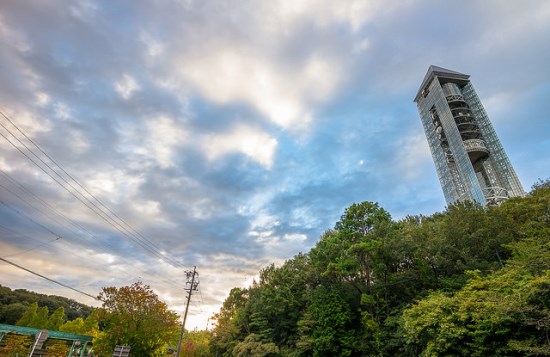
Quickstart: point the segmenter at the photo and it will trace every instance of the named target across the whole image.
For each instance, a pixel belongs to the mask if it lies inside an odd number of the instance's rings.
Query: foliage
[[[103,328],[93,342],[95,351],[102,355],[107,355],[111,353],[116,345],[126,344],[131,346],[132,355],[141,356],[157,356],[163,354],[171,341],[175,339],[179,330],[177,319],[177,314],[169,310],[166,303],[162,302],[149,286],[138,281],[130,286],[126,286],[119,288],[106,286],[97,298],[103,301],[102,308],[98,309],[97,316],[99,323]]]
[[[333,229],[326,231],[308,254],[299,254],[279,267],[272,265],[261,270],[259,280],[246,289],[236,288],[231,291],[218,314],[210,345],[211,354],[222,356],[243,355],[319,356],[346,355],[409,356],[464,355],[480,356],[501,355],[549,355],[550,313],[550,187],[542,181],[524,198],[513,198],[496,207],[486,208],[466,202],[449,206],[445,212],[427,216],[410,216],[395,222],[388,213],[376,203],[366,202],[349,206]]]
[[[11,334],[6,335],[2,341],[4,346],[0,350],[0,355],[8,357],[23,356],[27,355],[29,349],[32,344],[33,340],[30,336],[18,335],[9,333]]]
[[[57,310],[53,315],[52,313],[52,318],[48,318],[48,307],[44,306],[39,308],[36,302],[29,306],[20,319],[15,323],[19,326],[23,326],[41,329],[48,329],[51,327],[59,327],[64,321],[64,312],[62,307]]]
[[[550,329],[550,273],[548,269],[532,272],[526,265],[528,261],[512,259],[506,267],[483,278],[477,273],[470,273],[471,279],[464,288],[452,294],[435,292],[403,312],[404,326],[408,340],[421,346],[424,355],[458,355],[481,356],[496,355],[500,356],[515,355],[523,351],[539,354],[550,354],[550,344],[547,339]],[[550,262],[550,245],[537,246],[545,252],[546,260]],[[524,250],[525,245],[521,244],[517,249]]]
[[[20,320],[25,310],[34,303],[41,307],[47,306],[49,311],[54,311],[63,306],[67,320],[72,320],[78,317],[86,318],[91,312],[93,308],[78,302],[74,300],[59,296],[41,294],[21,289],[12,290],[5,286],[0,286],[0,323],[13,324]]]
[[[306,315],[310,325],[311,347],[314,355],[329,355],[348,356],[352,354],[355,349],[357,331],[354,328],[354,316],[348,303],[341,295],[339,291],[321,287],[316,289],[307,310]]]
[[[44,306],[39,308],[35,318],[27,325],[29,327],[41,329],[47,329],[48,325],[48,320],[49,310],[47,306]]]
[[[245,327],[246,323],[244,316],[244,309],[248,300],[248,289],[233,288],[224,302],[219,312],[213,316],[217,322],[217,326],[213,334],[211,345],[212,352],[221,356],[231,356],[233,349],[240,341],[244,340],[244,332],[249,331]]]
[[[27,309],[23,314],[21,318],[17,321],[16,325],[21,326],[25,326],[30,327],[30,324],[37,319],[38,303],[34,302]]]
[[[86,319],[77,318],[71,321],[67,321],[59,327],[59,331],[90,336],[97,336],[99,332],[99,326],[98,322],[97,311],[93,311]]]
[[[11,325],[15,325],[17,321],[21,318],[29,306],[19,302],[9,304],[0,306],[0,322]]]
[[[64,307],[60,307],[54,311],[50,316],[48,319],[46,328],[50,330],[58,330],[63,323],[64,325],[65,319]]]
[[[272,343],[273,342],[268,343],[262,342],[262,338],[255,334],[249,334],[243,341],[237,344],[233,350],[233,356],[240,357],[256,356],[260,357],[277,356],[279,353],[279,349],[276,344]]]
[[[211,333],[208,331],[193,331],[188,333],[186,337],[182,340],[182,344],[180,350],[180,357],[203,357],[210,356],[209,347],[208,345],[211,338]]]
[[[67,345],[67,341],[63,340],[48,340],[46,344],[47,354],[48,357],[66,357],[70,349],[69,345]]]

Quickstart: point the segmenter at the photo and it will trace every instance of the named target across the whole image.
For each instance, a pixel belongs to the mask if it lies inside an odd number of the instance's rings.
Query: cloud
[[[146,1],[137,6],[130,2],[88,1],[3,2],[0,12],[0,107],[10,118],[84,186],[158,248],[162,255],[199,269],[204,306],[192,305],[191,315],[205,318],[219,306],[232,286],[246,287],[264,265],[280,262],[312,247],[324,230],[333,226],[349,203],[376,200],[397,219],[409,214],[430,214],[443,208],[445,204],[413,98],[430,63],[469,74],[518,173],[524,179],[544,178],[548,152],[546,102],[550,80],[547,69],[550,58],[547,41],[550,25],[550,6],[545,2],[529,0],[521,4],[488,1],[453,4],[428,0],[398,2],[350,0],[244,1]],[[53,239],[52,232],[65,238],[12,259],[97,294],[101,286],[129,284],[140,276],[175,308],[183,309],[181,270],[151,253],[84,206],[0,136],[0,183],[22,198],[0,189],[0,224],[15,231],[1,236],[1,251],[18,252]],[[1,266],[1,276],[16,287],[79,297],[13,269]],[[46,206],[15,183],[20,184],[52,207]],[[196,326],[204,328],[205,322],[197,319]],[[60,266],[58,256],[67,257]]]
[[[173,165],[173,156],[175,147],[183,143],[187,135],[185,131],[180,127],[176,125],[173,119],[163,116],[151,120],[147,124],[150,137],[147,140],[155,158],[161,167],[165,168]]]
[[[423,132],[419,132],[414,135],[402,138],[397,146],[396,154],[394,158],[396,172],[398,172],[404,180],[413,180],[421,176],[427,163],[432,164],[431,155],[425,135]]]
[[[204,95],[209,99],[220,104],[243,101],[252,105],[274,123],[284,128],[295,129],[306,128],[311,119],[311,112],[307,109],[310,101],[319,101],[327,98],[336,87],[339,81],[338,68],[328,60],[314,56],[308,59],[295,68],[286,68],[262,58],[255,53],[233,47],[225,48],[215,47],[205,51],[217,54],[212,56],[199,52],[185,56],[180,61],[179,72],[185,81],[189,81]]]
[[[16,124],[28,136],[32,138],[42,133],[46,133],[51,131],[52,127],[51,121],[36,115],[32,111],[22,110],[17,110],[3,107],[5,108],[1,108],[3,114],[10,118],[17,118]],[[1,128],[2,132],[6,134],[11,141],[16,142],[16,139],[8,133],[7,129],[19,138],[23,138],[19,131],[6,119],[0,115],[0,119],[2,123],[8,129]]]
[[[133,198],[139,195],[139,187],[143,182],[143,178],[139,175],[133,175],[120,169],[116,169],[109,171],[104,171],[94,172],[87,175],[84,181],[84,184],[93,195],[100,197],[108,197],[111,202],[119,202],[131,197]]]
[[[233,153],[240,153],[245,155],[258,163],[268,169],[272,167],[277,145],[277,140],[264,132],[254,128],[241,125],[237,125],[227,133],[212,135],[205,138],[202,143],[206,154],[209,160],[217,160],[224,156]]]
[[[136,91],[140,89],[140,88],[136,80],[131,76],[125,73],[119,81],[115,83],[115,89],[123,99],[128,100]]]
[[[188,136],[184,126],[171,117],[162,114],[152,118],[146,118],[145,122],[140,121],[132,122],[123,122],[118,132],[121,138],[119,147],[122,153],[133,157],[132,162],[138,164],[135,160],[139,160],[139,165],[143,167],[148,166],[150,163],[142,162],[140,158],[152,159],[155,164],[164,169],[175,166],[175,156],[178,148],[186,144]]]
[[[98,10],[98,6],[92,1],[86,0],[81,0],[71,4],[70,9],[70,13],[77,18],[85,22],[92,21],[96,15]]]

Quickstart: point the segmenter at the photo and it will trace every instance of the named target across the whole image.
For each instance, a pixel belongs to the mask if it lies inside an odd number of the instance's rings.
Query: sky
[[[492,0],[451,2],[432,0],[375,1],[237,0],[96,1],[92,0],[3,0],[0,5],[0,232],[0,257],[95,297],[106,286],[124,286],[140,280],[149,285],[170,308],[182,313],[186,300],[186,271],[197,267],[200,288],[192,295],[187,328],[210,328],[209,317],[218,310],[232,287],[247,287],[263,267],[280,263],[312,248],[324,231],[333,227],[348,205],[365,201],[377,202],[397,220],[414,213],[427,215],[443,211],[446,205],[413,97],[431,64],[471,75],[472,82],[526,191],[540,178],[550,178],[550,119],[547,107],[550,90],[550,1],[505,1]],[[0,285],[69,297],[97,307],[95,300],[0,261]]]

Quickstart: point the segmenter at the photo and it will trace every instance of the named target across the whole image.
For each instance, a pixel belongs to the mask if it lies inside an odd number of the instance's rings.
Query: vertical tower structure
[[[497,205],[510,197],[526,195],[523,188],[469,79],[468,75],[432,65],[428,70],[415,99],[447,204],[468,200],[483,205]]]

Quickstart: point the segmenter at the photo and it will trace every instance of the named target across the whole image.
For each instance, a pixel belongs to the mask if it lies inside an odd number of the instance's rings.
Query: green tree
[[[98,321],[103,326],[103,330],[94,341],[95,350],[103,354],[111,354],[116,344],[123,344],[131,345],[132,354],[138,356],[155,356],[163,354],[170,343],[178,333],[179,327],[177,320],[177,314],[169,310],[166,303],[162,302],[149,286],[138,281],[130,286],[126,286],[119,288],[106,286],[97,298],[103,301],[102,308],[98,309]]]
[[[95,309],[85,320],[79,317],[71,321],[68,321],[59,327],[59,331],[90,336],[94,337],[98,335],[99,331],[98,316],[97,318],[98,313]]]
[[[357,349],[358,345],[357,330],[353,327],[358,325],[354,321],[357,317],[353,313],[349,304],[342,296],[340,291],[322,287],[318,287],[315,291],[310,305],[309,305],[305,320],[301,325],[303,330],[308,323],[310,325],[306,327],[311,331],[310,338],[310,343],[314,356],[351,356]],[[302,346],[304,346],[304,338],[302,337]]]
[[[22,289],[11,290],[10,288],[0,285],[0,323],[4,323],[13,324],[20,319],[24,311],[20,309],[20,306],[14,305],[16,311],[6,308],[11,304],[19,303],[25,306],[25,308],[36,302],[40,306],[44,306],[48,307],[49,311],[55,311],[58,307],[63,307],[68,319],[71,320],[80,317],[84,318],[88,316],[93,309],[92,307],[79,303],[71,299],[68,299],[60,296],[40,294]],[[8,311],[9,315],[10,321],[5,320],[1,311]],[[19,312],[19,315],[15,316],[15,312]]]
[[[474,356],[507,355],[550,355],[548,337],[550,333],[550,284],[548,275],[550,271],[550,186],[541,182],[525,197],[512,198],[495,207],[485,208],[466,202],[449,206],[445,212],[426,216],[409,216],[397,222],[393,221],[388,213],[375,203],[365,202],[348,207],[333,229],[326,231],[312,250],[288,260],[280,267],[271,265],[261,270],[259,280],[246,289],[233,289],[216,317],[217,323],[210,345],[212,354],[223,356],[272,353],[284,356],[338,355],[401,356],[470,355]]]
[[[324,270],[323,275],[333,275],[340,280],[351,284],[361,293],[369,292],[372,285],[376,280],[376,275],[383,272],[383,253],[384,246],[394,226],[389,213],[375,203],[369,202],[364,202],[360,204],[353,204],[345,210],[344,214],[336,224],[334,230],[326,233],[311,253],[317,267]]]
[[[272,342],[282,347],[294,346],[297,341],[297,323],[304,311],[308,300],[308,283],[315,280],[315,276],[309,266],[309,259],[306,255],[298,254],[292,259],[288,260],[280,267],[270,266],[260,272],[260,280],[258,285],[250,291],[246,307],[250,314],[250,331],[264,342]]]
[[[550,354],[550,344],[548,337],[550,330],[550,273],[548,267],[550,259],[550,243],[537,240],[516,243],[511,245],[515,255],[505,268],[484,277],[477,273],[469,273],[470,281],[460,290],[454,293],[435,292],[403,312],[403,321],[406,334],[410,343],[419,345],[423,355],[513,356],[521,354],[545,355]],[[546,265],[532,264],[532,260],[527,257],[536,254],[535,261],[544,255]]]
[[[16,322],[20,320],[23,315],[28,308],[28,305],[23,304],[19,302],[14,302],[16,303],[11,303],[6,305],[0,306],[0,323],[3,323],[12,325],[16,324]]]
[[[26,326],[41,329],[47,329],[48,325],[48,318],[49,310],[47,306],[44,306],[39,308],[35,318]]]
[[[231,356],[233,350],[238,343],[242,341],[249,332],[248,325],[245,314],[245,307],[249,299],[249,289],[233,288],[224,302],[219,312],[214,314],[213,318],[216,322],[212,338],[210,342],[210,348],[212,353],[222,356]]]
[[[60,307],[54,311],[51,315],[48,320],[47,327],[47,329],[52,330],[58,330],[60,327],[65,321],[65,315],[64,308]]]
[[[59,331],[77,334],[81,334],[85,335],[84,320],[80,317],[79,317],[71,321],[68,321],[63,324],[59,327]]]
[[[38,303],[34,302],[27,309],[23,314],[21,318],[17,321],[16,325],[19,326],[24,326],[29,327],[32,322],[37,319]]]
[[[205,330],[201,331],[192,331],[187,334],[186,338],[182,341],[182,345],[180,349],[180,357],[204,357],[211,356],[209,349],[209,342],[212,336],[211,332]]]
[[[259,336],[255,334],[249,334],[244,340],[236,345],[232,351],[232,355],[238,357],[244,357],[255,356],[259,357],[278,356],[279,354],[279,350],[278,346],[274,343],[270,342],[269,343],[263,342]]]

